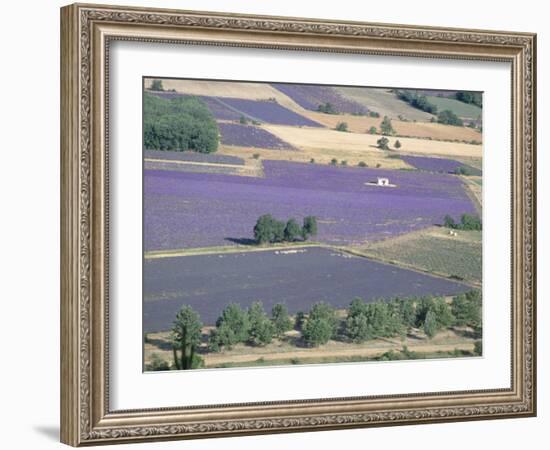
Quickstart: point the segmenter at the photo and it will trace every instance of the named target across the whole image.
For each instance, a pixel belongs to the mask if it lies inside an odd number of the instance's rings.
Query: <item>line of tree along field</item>
[[[286,222],[275,219],[271,214],[266,214],[259,217],[253,229],[254,238],[258,244],[289,242],[295,242],[301,240],[305,241],[311,237],[317,235],[317,220],[315,216],[308,216],[304,217],[302,226],[299,225],[295,218],[291,218]]]
[[[144,148],[150,150],[191,151],[203,153],[211,153],[217,150],[219,143],[219,131],[215,120],[205,103],[197,97],[181,96],[170,99],[164,98],[145,92],[143,102],[143,118]]]
[[[480,218],[476,216],[468,214],[462,214],[459,222],[455,222],[455,220],[449,215],[444,216],[444,226],[451,229],[463,230],[472,231],[482,231],[482,222]]]
[[[285,333],[293,329],[299,332],[301,338],[291,341],[299,346],[313,348],[325,344],[330,340],[354,343],[360,343],[380,338],[403,337],[414,330],[422,331],[429,340],[442,330],[454,327],[468,327],[476,341],[475,354],[481,354],[482,312],[482,299],[480,290],[473,290],[456,296],[449,303],[445,298],[429,296],[410,299],[397,298],[390,301],[365,302],[359,298],[354,299],[343,315],[328,303],[320,302],[313,305],[309,312],[298,312],[294,317],[290,316],[285,304],[277,304],[272,308],[270,317],[265,311],[261,302],[256,302],[246,309],[234,302],[226,306],[217,320],[215,328],[205,337],[202,333],[203,324],[198,313],[185,304],[177,314],[171,334],[173,350],[173,365],[158,361],[150,366],[148,370],[183,370],[203,367],[203,360],[197,351],[201,342],[207,343],[200,350],[210,352],[219,352],[225,349],[230,351],[237,343],[253,346],[266,346],[276,338],[284,338]]]
[[[456,126],[463,126],[464,124],[462,120],[455,113],[450,110],[439,111],[436,105],[430,102],[426,96],[416,93],[418,92],[407,90],[398,90],[396,93],[397,97],[415,108],[434,115],[438,115],[436,120],[435,117],[432,121],[444,124]],[[455,98],[466,103],[475,103],[474,97],[469,93],[459,93],[461,94]]]

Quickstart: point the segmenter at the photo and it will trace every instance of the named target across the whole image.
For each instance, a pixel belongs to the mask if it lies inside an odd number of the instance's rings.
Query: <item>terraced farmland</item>
[[[324,300],[339,308],[346,308],[353,298],[358,296],[369,302],[382,298],[421,296],[427,294],[442,295],[452,295],[470,290],[467,285],[376,262],[363,257],[354,257],[334,250],[316,247],[284,252],[272,251],[176,257],[148,260],[144,262],[144,332],[156,332],[170,329],[177,311],[184,304],[192,306],[200,315],[205,324],[214,324],[222,309],[231,302],[239,303],[243,307],[248,307],[252,302],[260,300],[268,311],[275,303],[286,303],[291,314],[301,311],[307,311],[314,303]]]
[[[440,174],[373,169],[336,167],[273,161],[264,161],[265,178],[241,177],[214,174],[176,173],[164,171],[145,171],[144,186],[144,245],[146,251],[239,244],[251,241],[253,224],[260,215],[268,213],[280,218],[294,217],[299,220],[308,215],[317,216],[319,225],[319,235],[315,238],[321,242],[342,245],[372,241],[416,230],[442,222],[444,215],[449,214],[458,219],[462,213],[476,213],[475,208],[465,192],[462,182],[458,177]],[[396,188],[383,188],[368,184],[376,181],[377,177],[388,177]]]

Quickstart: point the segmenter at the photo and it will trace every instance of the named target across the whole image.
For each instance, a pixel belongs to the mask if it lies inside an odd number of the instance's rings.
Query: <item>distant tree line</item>
[[[462,120],[452,111],[447,109],[439,112],[437,106],[429,101],[425,95],[421,95],[414,91],[406,90],[397,90],[396,94],[398,98],[408,103],[412,106],[416,108],[431,114],[437,115],[437,119],[433,119],[432,121],[444,124],[456,126],[463,126],[464,124]],[[456,94],[456,98],[466,103],[464,99],[472,100],[467,102],[468,103],[474,103],[473,97],[475,93],[465,92],[460,92]]]
[[[468,214],[463,214],[461,217],[460,222],[456,223],[452,216],[448,215],[444,217],[443,225],[448,228],[452,229],[465,230],[469,230],[482,231],[482,222],[480,218],[476,216]]]
[[[143,110],[144,145],[146,149],[157,150],[186,151],[195,151],[201,153],[211,153],[217,150],[219,142],[219,131],[215,120],[205,103],[197,97],[183,96],[171,99],[161,98],[146,92],[144,95]]]
[[[417,92],[409,90],[397,90],[396,93],[397,97],[402,100],[414,107],[421,110],[431,114],[437,114],[438,109],[436,105],[430,102],[425,95],[419,95]]]
[[[482,94],[478,92],[463,91],[459,91],[455,94],[455,98],[460,101],[464,103],[471,104],[473,104],[481,108],[482,106]]]
[[[301,227],[294,218],[290,218],[287,222],[277,220],[268,213],[259,217],[253,229],[254,237],[258,244],[286,242],[294,242],[300,240],[307,240],[309,237],[317,235],[317,220],[315,216],[305,216]]]
[[[463,120],[458,117],[455,113],[450,110],[442,110],[444,111],[439,112],[437,116],[437,122],[440,123],[455,126],[463,126]]]
[[[232,303],[226,306],[217,320],[216,325],[204,339],[209,352],[218,352],[224,349],[230,350],[237,344],[245,344],[255,346],[264,346],[293,329],[300,332],[305,345],[315,348],[333,339],[359,343],[374,339],[402,336],[414,329],[421,329],[429,339],[440,331],[453,326],[470,327],[478,340],[481,336],[482,324],[482,296],[478,289],[454,296],[450,303],[441,297],[425,296],[420,298],[406,299],[397,298],[393,300],[368,303],[359,298],[354,299],[349,306],[345,317],[340,317],[334,307],[324,302],[315,303],[308,313],[297,312],[293,322],[285,304],[279,303],[273,306],[269,317],[261,302],[254,302],[246,310],[237,303]],[[202,367],[204,363],[197,350],[203,338],[202,331],[203,326],[198,313],[185,304],[176,315],[171,335],[173,350],[173,362],[171,368],[179,370],[184,370]],[[170,370],[168,363],[160,361],[152,361],[151,370]],[[476,344],[476,353],[481,354],[481,344]]]
[[[319,104],[317,110],[318,111],[327,114],[338,114],[338,112],[330,102],[324,102],[326,103]]]

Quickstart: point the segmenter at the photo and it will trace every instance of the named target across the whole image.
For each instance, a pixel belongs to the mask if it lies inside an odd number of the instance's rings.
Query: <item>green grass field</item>
[[[458,231],[458,236],[449,236],[447,228],[433,228],[371,244],[359,250],[365,255],[382,260],[399,264],[448,277],[455,277],[477,285],[481,285],[482,273],[482,255],[481,232],[477,231]]]
[[[410,121],[429,122],[433,116],[430,114],[415,108],[404,102],[398,99],[396,95],[388,89],[370,88],[338,87],[337,89],[342,95],[367,107],[368,109],[379,113],[382,117],[386,115],[391,118],[396,119],[400,116]]]
[[[482,113],[482,109],[475,105],[471,104],[467,104],[463,102],[450,98],[441,97],[433,96],[427,96],[428,102],[435,104],[439,111],[450,110],[460,117],[465,118],[477,119]]]

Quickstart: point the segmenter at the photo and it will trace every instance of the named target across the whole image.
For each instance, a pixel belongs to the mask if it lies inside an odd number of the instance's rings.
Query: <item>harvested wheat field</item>
[[[324,164],[329,164],[333,159],[337,160],[339,165],[343,160],[349,165],[357,166],[359,162],[363,162],[369,167],[377,167],[388,169],[413,169],[406,162],[398,158],[388,158],[389,152],[385,152],[374,148],[368,148],[362,151],[343,151],[338,149],[308,148],[296,151],[264,149],[252,147],[246,147],[230,146],[224,145],[219,148],[218,153],[224,155],[237,156],[249,161],[254,159],[265,160],[272,160],[308,163],[313,159],[315,163]]]
[[[274,125],[263,125],[262,127],[293,146],[305,151],[320,150],[331,150],[338,151],[339,157],[345,159],[360,158],[367,152],[376,149],[379,135],[362,134],[343,132],[327,129],[316,129]],[[395,151],[396,154],[402,153],[450,156],[482,157],[482,146],[469,144],[410,138],[398,138],[402,145],[400,152]],[[391,137],[389,145],[393,146],[395,138]]]
[[[305,110],[287,96],[267,83],[226,82],[220,81],[163,79],[162,81],[164,90],[169,91],[173,89],[178,93],[213,97],[224,97],[255,100],[266,100],[271,98],[275,98],[279,104],[297,112],[302,112]],[[152,80],[146,80],[145,85],[149,89]]]
[[[424,122],[410,122],[396,120],[392,120],[392,125],[395,131],[398,136],[407,136],[423,138],[430,138],[436,140],[482,141],[482,136],[480,132],[471,128],[454,126],[436,123]],[[338,123],[343,122],[347,123],[349,131],[357,133],[367,133],[371,127],[376,127],[379,134],[380,130],[380,124],[383,118],[376,118],[364,116],[357,116],[346,114],[333,115],[316,112],[305,112],[303,115],[330,128],[335,128]]]

